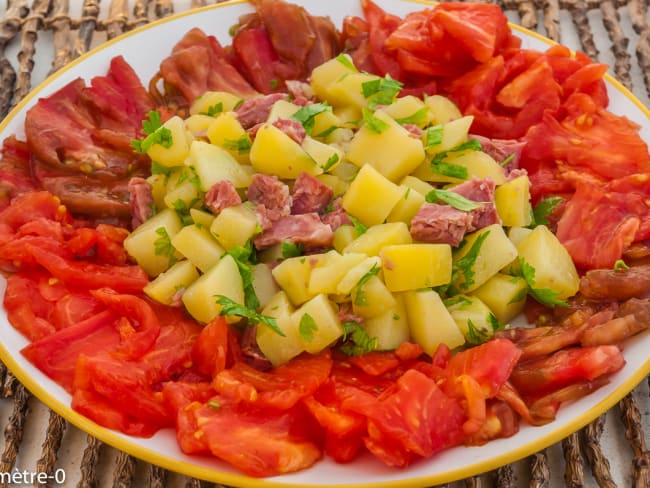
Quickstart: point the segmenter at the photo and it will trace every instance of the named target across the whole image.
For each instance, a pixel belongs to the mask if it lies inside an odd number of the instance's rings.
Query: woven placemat
[[[93,47],[132,29],[173,13],[217,2],[198,0],[171,1],[85,0],[78,12],[71,11],[69,0],[6,0],[6,5],[0,7],[0,119],[42,79]],[[0,473],[18,471],[47,473],[53,476],[48,484],[33,483],[34,486],[119,487],[206,487],[207,483],[165,470],[118,451],[81,432],[42,404],[0,363],[0,420],[4,435],[0,436]],[[583,429],[559,443],[516,463],[451,485],[471,487],[522,487],[539,488],[553,486],[582,487],[589,486],[650,488],[650,453],[647,448],[650,413],[650,390],[648,382],[643,382],[614,408]],[[650,20],[647,0],[538,0],[505,0],[498,2],[512,21],[585,53],[593,59],[610,64],[610,73],[647,105],[650,98]],[[56,475],[65,477],[65,481],[56,485]],[[1,480],[0,487],[12,486]]]

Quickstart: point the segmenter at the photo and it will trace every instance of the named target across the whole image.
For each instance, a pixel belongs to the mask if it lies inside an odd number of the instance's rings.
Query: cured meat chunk
[[[200,28],[193,28],[174,47],[170,56],[163,60],[160,66],[160,75],[164,80],[166,84],[172,86],[185,100],[188,105],[205,92],[221,90],[247,97],[253,96],[257,92],[242,76],[239,72],[228,60],[226,52],[215,37],[206,35]]]
[[[483,151],[493,158],[497,163],[501,163],[510,158],[506,166],[506,170],[511,170],[519,167],[519,163],[523,150],[527,142],[517,139],[494,139],[479,135],[470,134],[470,138],[480,141]]]
[[[245,100],[235,111],[236,114],[240,123],[245,129],[249,129],[259,124],[266,122],[272,107],[276,102],[287,98],[287,95],[283,93],[276,93],[274,94],[266,95]]]
[[[224,208],[237,205],[242,202],[241,198],[231,181],[227,180],[223,180],[214,184],[208,191],[205,196],[205,204],[215,214],[221,212]]]
[[[299,175],[294,184],[292,192],[292,199],[291,214],[302,214],[314,212],[319,213],[325,210],[333,195],[332,189],[313,176],[303,172]]]
[[[153,215],[154,209],[154,202],[151,185],[143,177],[133,177],[128,184],[128,189],[130,197],[129,201],[132,215],[132,228],[135,229]]]
[[[272,227],[266,230],[259,236],[255,239],[254,244],[257,249],[264,249],[285,241],[290,242],[303,244],[311,248],[331,246],[333,238],[333,232],[331,227],[321,221],[317,213],[307,213],[309,214],[289,215],[282,218],[273,223]]]
[[[454,208],[450,206],[431,203],[424,203],[411,221],[411,234],[413,238],[419,241],[433,243],[446,243],[454,246],[458,246],[462,240],[466,232],[471,229],[473,218],[471,214]]]
[[[484,203],[481,206],[469,212],[472,217],[472,225],[469,231],[474,231],[495,223],[500,223],[500,219],[497,212],[494,196],[495,190],[495,182],[489,179],[482,180],[474,178],[458,185],[450,190],[474,202]]]
[[[306,136],[306,132],[302,124],[296,120],[283,118],[280,118],[273,122],[273,125],[279,129],[287,135],[298,144],[302,143]]]
[[[258,205],[264,205],[263,212],[269,220],[275,221],[290,214],[291,208],[291,198],[288,186],[278,179],[277,177],[258,173],[253,176],[250,184],[247,190],[247,196],[248,200]]]
[[[597,300],[626,300],[632,298],[641,298],[650,297],[650,265],[640,265],[638,266],[633,266],[627,269],[596,269],[587,271],[581,279],[580,284],[580,293],[587,298]]]

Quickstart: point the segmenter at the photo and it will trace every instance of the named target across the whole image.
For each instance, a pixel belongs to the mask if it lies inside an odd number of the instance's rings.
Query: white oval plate
[[[650,373],[650,334],[646,332],[625,343],[624,354],[626,366],[613,377],[610,383],[587,397],[562,407],[555,421],[543,427],[532,427],[522,423],[520,431],[510,438],[495,440],[483,447],[459,447],[415,463],[407,469],[391,469],[369,455],[365,455],[349,464],[338,464],[327,458],[302,472],[265,479],[249,478],[215,458],[186,456],[178,448],[173,430],[167,428],[148,439],[131,437],[101,427],[70,409],[70,395],[29,363],[19,352],[28,342],[8,323],[5,312],[0,310],[0,358],[26,387],[47,406],[79,428],[106,443],[146,461],[184,474],[218,483],[244,487],[364,486],[405,488],[439,484],[486,472],[524,457],[555,443],[584,426],[612,407]],[[67,66],[45,81],[15,108],[0,124],[0,141],[13,133],[24,139],[23,125],[25,112],[42,97],[48,96],[78,76],[86,79],[105,74],[111,58],[122,54],[138,74],[145,87],[158,68],[159,64],[188,30],[198,27],[215,36],[226,46],[232,42],[227,30],[244,14],[252,11],[252,6],[242,1],[236,1],[187,12],[150,24],[104,44]],[[641,134],[645,141],[650,140],[650,112],[621,85],[608,76],[607,80],[612,112],[625,115],[642,126]],[[339,28],[345,15],[361,15],[359,0],[293,0],[315,15],[328,15]],[[378,4],[387,11],[401,16],[432,5],[409,0],[377,0]],[[546,50],[552,42],[520,27],[514,27],[525,48]],[[0,294],[4,294],[5,280],[0,278]]]

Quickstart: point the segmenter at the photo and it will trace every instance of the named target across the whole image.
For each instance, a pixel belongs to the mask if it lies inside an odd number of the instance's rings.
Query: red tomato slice
[[[224,317],[219,316],[203,327],[192,349],[192,360],[197,370],[211,378],[220,372],[225,369],[228,352],[228,343],[229,327]]]
[[[370,55],[378,71],[378,74],[382,76],[390,75],[393,79],[400,80],[404,80],[405,76],[399,63],[393,54],[387,49],[386,42],[392,32],[396,30],[401,23],[401,19],[395,15],[389,14],[384,11],[371,0],[361,0],[361,5],[368,24]]]

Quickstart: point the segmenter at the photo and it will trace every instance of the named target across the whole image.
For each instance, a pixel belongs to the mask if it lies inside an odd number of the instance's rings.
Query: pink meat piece
[[[274,222],[271,228],[267,229],[255,239],[254,244],[257,249],[264,249],[283,242],[291,242],[297,244],[302,244],[310,248],[331,246],[333,238],[333,233],[332,228],[328,225],[323,223],[317,213],[307,213],[309,214],[289,215],[284,217]]]
[[[148,181],[141,177],[134,177],[129,180],[128,186],[129,198],[129,202],[131,210],[132,220],[132,228],[135,229],[153,215],[154,211],[154,201],[152,193],[152,188]]]
[[[324,214],[321,217],[322,222],[329,225],[332,229],[334,231],[343,225],[353,225],[352,221],[345,210],[340,208]]]
[[[458,246],[466,233],[471,229],[473,217],[469,212],[462,211],[448,205],[443,205],[431,203],[424,203],[412,219],[410,231],[413,238],[418,241],[432,243],[446,243],[452,246]]]
[[[516,139],[493,139],[483,136],[472,134],[470,134],[470,138],[477,140],[480,142],[484,152],[491,156],[496,162],[501,163],[511,156],[513,157],[511,159],[505,167],[506,171],[511,171],[511,170],[519,167],[519,163],[523,149],[527,142]]]
[[[245,100],[235,111],[236,114],[241,125],[246,129],[248,129],[267,120],[271,109],[275,102],[288,98],[286,93],[274,93]]]
[[[332,198],[333,194],[332,189],[313,176],[303,172],[298,177],[295,181],[292,192],[292,199],[291,214],[302,214],[314,212],[319,213],[325,210]]]
[[[296,120],[283,118],[278,118],[280,119],[275,120],[272,125],[278,128],[292,139],[299,144],[303,144],[302,143],[306,136],[306,132],[302,124]]]
[[[253,175],[251,182],[247,190],[247,196],[248,200],[258,205],[263,205],[265,209],[261,210],[270,221],[275,221],[290,214],[291,208],[291,199],[289,187],[275,176],[258,173]]]
[[[286,80],[285,84],[289,93],[293,98],[293,103],[300,106],[305,106],[315,100],[313,90],[310,84],[303,81],[297,80]]]
[[[481,206],[469,212],[472,217],[472,228],[468,231],[474,231],[495,223],[500,223],[500,219],[498,215],[495,203],[495,182],[490,179],[480,179],[475,178],[466,181],[451,189],[455,193],[475,202],[485,202]]]
[[[205,195],[205,204],[213,213],[217,214],[227,207],[238,205],[242,203],[241,197],[230,180],[222,180],[212,185],[212,186]]]
[[[414,124],[404,124],[403,127],[408,131],[410,136],[416,139],[420,139],[422,137],[423,131],[420,127]]]

